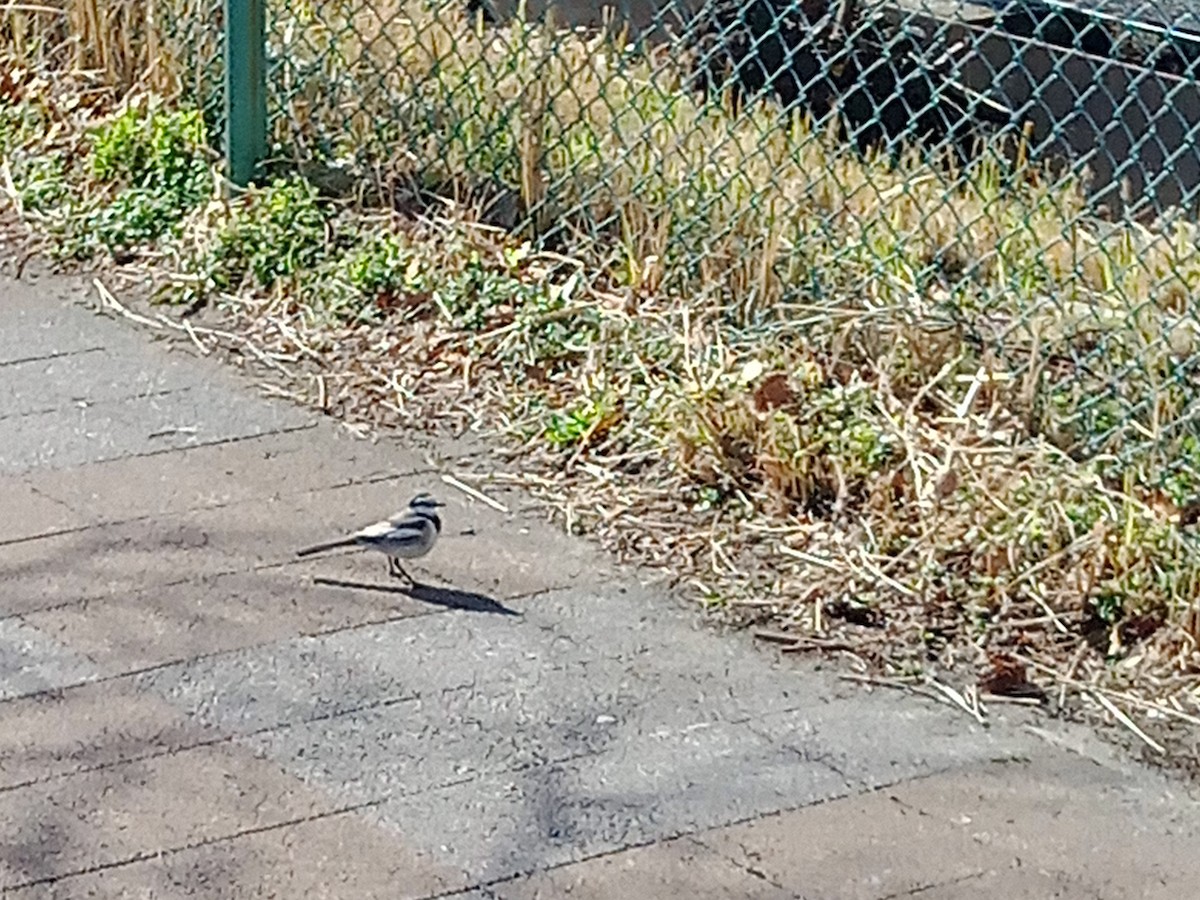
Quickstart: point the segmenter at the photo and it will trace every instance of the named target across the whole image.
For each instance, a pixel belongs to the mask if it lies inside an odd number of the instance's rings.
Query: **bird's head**
[[[410,508],[416,510],[426,509],[431,510],[445,506],[445,503],[438,501],[432,494],[425,492],[420,492],[409,503]]]

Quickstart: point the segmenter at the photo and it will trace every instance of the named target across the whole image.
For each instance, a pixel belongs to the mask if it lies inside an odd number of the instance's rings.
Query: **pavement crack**
[[[0,547],[11,546],[79,533],[87,531],[95,526],[87,525],[82,526],[49,530],[35,534],[0,540]],[[52,502],[62,505],[73,512],[72,508],[57,498],[41,493],[42,497]],[[2,615],[0,619],[7,618],[10,616]],[[36,609],[25,612],[35,612],[40,610]]]
[[[148,391],[91,401],[84,395],[70,398],[60,405],[4,414],[0,414],[0,422],[13,419],[18,420],[47,415],[71,409],[91,410],[99,406],[127,403],[134,400],[153,398],[160,398],[173,395],[185,394],[193,390],[194,386],[190,386]]]
[[[0,361],[0,368],[12,367],[30,363],[49,361],[75,356],[80,356],[97,352],[102,352],[106,349],[100,345],[78,349],[65,351],[52,351],[47,353],[7,360]]]
[[[218,732],[211,737],[159,748],[148,752],[126,756],[100,763],[79,766],[70,770],[0,786],[0,794],[41,784],[68,779],[76,776],[108,770],[128,765],[186,753],[199,749],[237,743],[248,739],[307,725],[334,720],[346,716],[375,711],[421,699],[418,694],[405,694],[349,707],[342,707],[318,713],[291,721],[278,721],[249,731],[225,733],[219,726],[200,721],[200,727]]]
[[[487,886],[481,883],[474,883],[468,885],[465,889],[457,887],[421,898],[421,900],[451,900],[462,897],[469,892],[477,895],[484,900],[500,900],[499,896]]]
[[[805,710],[807,706],[795,706],[757,717],[746,717],[736,722],[752,734],[769,744],[777,744],[781,749],[807,764],[820,766],[836,775],[846,784],[850,784],[852,780],[848,774],[834,763],[830,752],[817,752],[807,747],[797,746],[786,739],[781,741],[761,727],[759,723],[764,720],[784,717]]]
[[[946,766],[918,774],[907,776],[859,790],[849,790],[805,803],[747,816],[709,828],[694,830],[688,834],[689,839],[725,859],[737,867],[753,874],[750,869],[756,867],[749,857],[756,856],[743,845],[740,849],[747,859],[739,859],[723,852],[707,840],[707,836],[725,832],[731,828],[831,804],[857,797],[879,794],[905,784],[916,783],[940,777],[954,771],[954,767]],[[901,894],[878,898],[874,900],[889,900],[891,896],[901,897],[907,895]],[[925,890],[937,885],[931,885],[921,889]]]
[[[78,512],[70,504],[59,498],[48,493],[30,481],[28,481],[28,474],[21,482],[35,495],[42,499],[61,507],[66,510],[73,513]]]
[[[932,890],[950,887],[981,879],[988,873],[980,870],[969,874],[949,879],[926,883],[910,889],[879,896],[873,900],[900,900],[904,898],[917,897]]]
[[[752,866],[745,866],[740,869],[747,874],[779,890],[786,890],[785,886],[780,882],[772,878],[764,871]]]

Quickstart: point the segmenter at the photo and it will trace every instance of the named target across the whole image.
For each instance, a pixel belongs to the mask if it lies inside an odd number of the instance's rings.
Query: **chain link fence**
[[[610,9],[590,0],[329,0],[268,4],[269,119],[274,153],[290,164],[368,179],[379,202],[401,206],[436,195],[472,209],[482,221],[521,235],[625,286],[717,299],[726,315],[749,328],[782,313],[818,332],[852,309],[870,330],[902,323],[924,335],[913,353],[958,347],[954,373],[976,373],[975,386],[1012,393],[1012,408],[1066,452],[1145,462],[1190,486],[1200,470],[1197,307],[1200,260],[1191,216],[1200,186],[1200,90],[1195,75],[1200,39],[1183,10],[1063,6],[1030,0],[1003,8],[918,0],[626,0]]]
[[[751,343],[769,334],[831,347],[879,347],[902,337],[915,371],[943,373],[960,397],[982,398],[1014,417],[1013,430],[1043,436],[1070,456],[1111,462],[1187,501],[1200,491],[1199,315],[1200,253],[1194,216],[1200,191],[1200,23],[1184,7],[1131,7],[1114,0],[1071,6],[1033,0],[996,7],[936,0],[626,0],[610,8],[594,0],[266,0],[267,171],[302,171],[325,189],[404,210],[455,207],[618,288],[694,299]],[[171,77],[150,87],[201,107],[214,135],[224,127],[222,46],[229,12],[246,4],[174,1],[140,6],[68,5],[74,35],[111,31],[108,40],[57,41],[53,28],[37,38],[81,68],[104,69],[118,82]],[[97,59],[94,46],[129,58]],[[16,11],[5,26],[23,35]]]
[[[0,6],[0,40],[5,66],[22,72],[69,73],[90,85],[94,93],[111,92],[114,97],[147,91],[202,110],[213,135],[220,134],[224,126],[222,108],[224,15],[221,6],[209,0],[158,0],[149,3],[109,2],[102,0],[57,0],[45,3],[8,3]]]
[[[450,201],[480,221],[573,261],[617,286],[714,302],[748,337],[782,317],[827,344],[851,315],[873,338],[906,329],[921,337],[909,342],[977,392],[1001,392],[1025,431],[1044,435],[1070,455],[1114,459],[1160,475],[1180,498],[1200,490],[1197,384],[1200,264],[1194,219],[1200,185],[1199,21],[1184,7],[1123,5],[1127,0],[1096,0],[1088,7],[1029,0],[998,7],[937,0],[628,0],[609,7],[598,0],[265,0],[266,101],[271,170],[301,170],[328,190],[357,192],[375,204],[415,210]],[[61,18],[11,9],[4,27],[85,70],[101,71],[124,91],[141,85],[202,108],[213,135],[224,129],[222,46],[230,16],[253,3],[171,0],[158,5],[68,3]]]

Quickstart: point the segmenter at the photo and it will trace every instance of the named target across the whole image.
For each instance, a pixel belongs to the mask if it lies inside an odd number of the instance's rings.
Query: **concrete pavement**
[[[1041,737],[1012,720],[984,730],[954,711],[904,696],[864,692],[754,649],[746,635],[719,635],[650,581],[525,513],[519,493],[493,492],[515,512],[508,516],[442,485],[427,455],[394,440],[362,441],[301,409],[263,398],[235,371],[85,310],[71,281],[0,282],[0,811],[0,889],[14,897],[813,898],[1200,897],[1200,808],[1184,787],[1118,757],[1084,731],[1043,721]],[[381,558],[344,553],[297,561],[294,550],[398,507],[419,489],[432,487],[448,502],[446,539],[413,569],[423,586],[406,592],[387,579]],[[434,448],[453,465],[455,447]]]

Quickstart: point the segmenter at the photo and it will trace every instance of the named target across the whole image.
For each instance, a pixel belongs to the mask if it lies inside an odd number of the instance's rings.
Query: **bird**
[[[324,551],[343,547],[358,546],[383,552],[388,558],[388,572],[391,576],[406,579],[411,586],[417,584],[400,563],[400,559],[412,559],[424,556],[433,548],[442,529],[442,522],[437,510],[445,505],[426,492],[420,492],[413,498],[405,509],[388,518],[369,525],[346,537],[314,545],[297,551],[297,556],[304,557]]]

